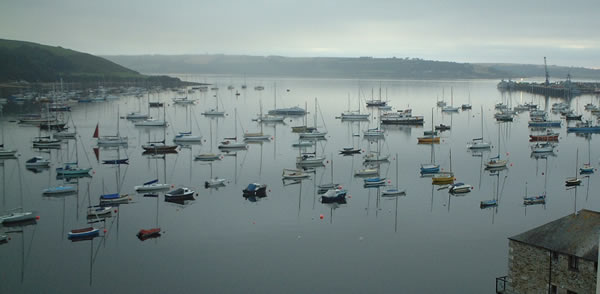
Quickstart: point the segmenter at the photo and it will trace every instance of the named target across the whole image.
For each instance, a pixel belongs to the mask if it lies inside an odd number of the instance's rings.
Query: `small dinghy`
[[[336,189],[330,189],[325,193],[321,196],[320,201],[321,199],[321,203],[331,203],[346,204],[346,196],[347,192],[346,190]]]
[[[165,194],[165,199],[170,200],[193,200],[194,198],[194,191],[186,187],[182,187],[171,191]]]
[[[99,228],[89,227],[87,228],[71,230],[68,234],[68,239],[73,241],[78,240],[88,240],[98,236],[99,234]]]
[[[135,235],[142,241],[144,241],[151,238],[157,238],[161,236],[160,231],[161,233],[161,229],[159,228],[153,228],[149,229],[142,229]]]
[[[266,195],[266,190],[267,186],[266,184],[254,183],[250,183],[243,191],[243,196],[246,197],[253,197],[251,196],[258,197],[265,197]]]
[[[216,187],[221,187],[225,186],[226,179],[222,178],[218,178],[216,177],[212,179],[210,179],[207,181],[205,181],[205,188]]]
[[[471,191],[473,187],[470,185],[462,183],[455,183],[450,186],[449,191],[450,193],[457,194],[467,193]]]

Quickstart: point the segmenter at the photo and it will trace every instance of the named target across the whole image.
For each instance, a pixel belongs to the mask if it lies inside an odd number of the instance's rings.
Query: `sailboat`
[[[457,112],[459,111],[459,107],[454,107],[453,104],[453,88],[451,88],[451,105],[449,106],[445,106],[442,108],[442,112]]]
[[[97,123],[93,136],[93,138],[96,138],[98,146],[108,146],[127,145],[128,141],[128,137],[122,137],[120,136],[119,127],[119,120],[120,122],[119,115],[118,116],[119,111],[117,111],[117,131],[116,135],[112,136],[99,136],[99,123]]]
[[[350,109],[347,110],[349,111],[344,112],[340,115],[341,120],[352,121],[361,121],[368,120],[370,116],[370,114],[368,113],[364,113],[364,114],[360,112],[360,94],[358,97],[358,109],[355,111],[350,111]],[[350,97],[348,97],[348,102],[350,102]],[[350,103],[347,104],[350,106]]]
[[[541,204],[545,204],[546,196],[546,194],[545,193],[537,196],[527,196],[527,182],[526,184],[525,191],[525,195],[523,199],[523,203],[525,206],[532,205]]]
[[[461,109],[464,110],[468,110],[472,109],[470,93],[470,92],[469,90],[468,97],[468,103],[466,104],[462,104]]]
[[[498,169],[506,167],[508,160],[500,159],[500,124],[498,124],[498,152],[497,156],[493,157],[491,157],[489,161],[485,163],[486,168],[489,169]]]
[[[173,142],[177,144],[186,143],[196,143],[201,142],[202,138],[202,136],[198,135],[193,135],[191,130],[192,126],[192,112],[190,107],[189,119],[190,131],[188,132],[180,132],[174,137]]]
[[[483,106],[481,106],[481,137],[472,139],[472,140],[468,145],[468,149],[475,150],[486,149],[490,149],[491,147],[491,143],[483,140],[483,117],[484,115],[483,110]]]
[[[305,110],[303,118],[303,125],[297,126],[291,126],[293,134],[294,133],[306,133],[311,132],[316,130],[316,127],[308,127],[307,124],[307,113],[308,115],[307,108],[307,104],[305,101]]]
[[[207,153],[203,153],[196,155],[195,156],[195,160],[204,161],[213,161],[220,160],[222,155],[217,153],[212,153],[213,144],[212,125],[211,123],[210,130],[210,151],[212,152]]]
[[[327,132],[318,131],[317,126],[317,118],[318,108],[317,98],[315,98],[315,107],[314,126],[314,130],[310,131],[303,132],[299,134],[299,139],[324,139],[327,134]]]
[[[331,161],[331,181],[330,183],[320,184],[318,186],[318,192],[321,193],[327,192],[327,190],[332,189],[334,189],[339,186],[339,184],[334,182],[334,168],[333,155]]]
[[[78,165],[78,151],[77,140],[75,140],[75,147],[76,161],[71,163],[65,163],[63,167],[60,167],[56,168],[57,176],[58,177],[62,177],[60,176],[66,177],[89,176],[89,172],[90,172],[92,168],[80,168]]]
[[[201,114],[205,116],[224,116],[225,114],[225,112],[219,110],[219,106],[218,95],[216,94],[212,96],[216,97],[215,98],[216,104],[216,108],[211,109],[202,113]]]
[[[131,120],[144,120],[149,118],[149,110],[147,114],[145,114],[141,113],[141,103],[139,99],[138,102],[139,109],[137,112],[133,112],[129,113],[126,115],[126,119]],[[150,94],[149,90],[147,93],[148,97],[148,101],[149,99],[149,92]],[[151,107],[150,105],[149,103],[149,107]]]
[[[435,153],[433,143],[436,143],[435,138],[437,138],[437,142],[439,142],[439,137],[436,136],[432,133],[433,134],[429,136],[424,137],[427,138],[429,138],[428,144],[431,144],[431,153],[430,160],[431,158],[431,163],[425,164],[421,164],[420,171],[421,175],[428,174],[434,174],[439,172],[440,170],[440,166],[436,164],[435,163]],[[433,107],[432,109],[432,131],[433,133]],[[421,143],[421,139],[424,138],[423,136],[419,138],[419,143]]]
[[[264,134],[263,130],[263,126],[264,125],[260,124],[260,132],[251,133],[249,132],[245,132],[243,136],[244,136],[244,141],[265,141],[269,140],[271,136],[267,134]],[[263,117],[262,110],[262,100],[260,103],[260,113],[259,117]]]
[[[259,116],[255,119],[253,119],[253,121],[261,122],[281,123],[283,122],[285,117],[280,115],[274,115],[270,113],[268,114],[263,114],[262,105],[262,100],[260,103],[260,112]],[[274,85],[274,107],[276,110],[276,91],[276,85]],[[305,112],[304,115],[306,114]]]
[[[451,184],[453,183],[455,179],[454,174],[452,171],[452,163],[451,148],[449,152],[450,167],[450,171],[448,172],[439,172],[435,174],[432,178],[432,184],[435,185],[444,185]]]
[[[169,184],[158,183],[159,181],[158,179],[154,179],[156,180],[149,181],[142,184],[143,185],[135,186],[134,188],[137,192],[141,192],[152,191],[168,189],[171,188]]]
[[[418,144],[430,144],[439,143],[440,141],[440,137],[438,136],[436,136],[436,132],[434,130],[434,124],[433,107],[432,109],[432,125],[431,132],[429,135],[425,135],[417,138],[418,140]]]
[[[218,147],[221,150],[236,150],[247,149],[248,145],[244,142],[237,142],[237,107],[235,110],[234,119],[235,137],[229,138],[224,138],[224,139]]]
[[[581,174],[590,174],[594,173],[595,169],[594,168],[591,164],[591,154],[590,145],[591,137],[590,135],[587,139],[588,143],[588,162],[583,164],[583,165],[580,169],[579,167],[580,173]]]
[[[399,163],[398,153],[396,153],[396,159],[395,157],[396,163],[396,177],[395,188],[393,188],[387,189],[381,192],[381,196],[394,196],[401,195],[406,193],[406,189],[399,189],[399,173],[398,169]]]
[[[577,186],[581,184],[581,179],[577,178],[577,174],[578,158],[578,150],[577,148],[576,156],[575,175],[574,177],[567,178],[566,182],[565,180],[565,185],[568,186]]]
[[[148,143],[141,146],[144,150],[144,154],[151,153],[151,154],[164,153],[177,153],[176,149],[180,146],[176,145],[170,145],[166,144],[165,140],[166,134],[166,129],[163,129],[163,140],[161,141],[154,141],[148,142]]]

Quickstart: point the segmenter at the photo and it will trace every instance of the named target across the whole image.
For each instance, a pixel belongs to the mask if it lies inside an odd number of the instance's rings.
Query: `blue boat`
[[[77,163],[65,163],[65,166],[63,167],[56,168],[57,175],[88,175],[91,170],[91,168],[79,168],[77,167]]]
[[[592,125],[591,121],[587,121],[583,122],[577,123],[575,127],[567,127],[567,132],[584,133],[600,133],[600,125]]]
[[[321,197],[321,203],[332,203],[345,204],[346,202],[346,196],[347,192],[346,190],[336,189],[331,189],[324,193]]]
[[[375,177],[373,178],[368,178],[364,179],[364,186],[367,187],[374,187],[381,186],[385,185],[386,179],[386,178]]]
[[[68,233],[68,239],[73,241],[84,240],[88,240],[98,236],[99,234],[99,228],[89,227],[87,228],[72,230]]]
[[[438,173],[440,170],[440,166],[436,164],[422,164],[420,170],[421,174],[429,174]]]
[[[480,208],[482,209],[490,207],[494,207],[498,205],[497,200],[493,199],[494,200],[489,200],[481,201],[480,204]]]
[[[551,120],[553,121],[545,120],[531,120],[528,122],[528,126],[531,127],[561,127],[561,121],[559,120]]]
[[[57,187],[52,187],[45,189],[42,191],[44,195],[66,194],[75,193],[77,191],[75,186],[55,186]]]
[[[100,197],[100,202],[102,205],[109,204],[113,204],[124,203],[129,202],[130,198],[129,198],[128,194],[121,195],[118,193],[115,193],[111,194],[102,194]]]

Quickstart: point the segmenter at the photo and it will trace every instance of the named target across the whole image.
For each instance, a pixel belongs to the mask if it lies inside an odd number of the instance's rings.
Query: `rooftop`
[[[530,245],[569,255],[572,255],[595,262],[598,258],[598,247],[600,232],[600,212],[592,211],[583,209],[576,214],[571,214],[528,231],[508,238],[510,239]]]

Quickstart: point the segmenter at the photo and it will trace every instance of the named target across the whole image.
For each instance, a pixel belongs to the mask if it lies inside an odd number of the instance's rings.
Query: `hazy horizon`
[[[370,56],[378,58],[395,57],[459,62],[541,64],[545,55],[550,65],[600,68],[600,36],[595,32],[600,25],[600,20],[595,15],[600,5],[599,1],[572,1],[568,6],[562,1],[533,2],[505,1],[501,5],[475,1],[431,1],[417,3],[401,1],[377,1],[369,5],[353,0],[342,3],[331,1],[223,1],[219,2],[179,0],[173,3],[135,0],[122,3],[117,1],[87,2],[60,0],[50,2],[26,1],[0,3],[0,38],[28,41],[57,46],[98,55],[153,55],[216,54],[266,56],[274,55],[290,57],[349,57]]]

